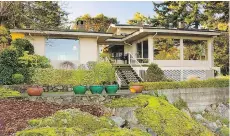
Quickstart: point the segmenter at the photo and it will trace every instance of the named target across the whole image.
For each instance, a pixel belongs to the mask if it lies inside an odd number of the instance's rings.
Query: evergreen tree
[[[151,63],[153,64],[150,64],[148,68],[146,73],[147,81],[148,82],[155,82],[164,81],[166,79],[164,74],[163,70],[160,69],[157,64]]]
[[[0,25],[4,25],[8,28],[25,28],[27,27],[35,29],[55,29],[62,25],[62,23],[66,21],[66,17],[67,13],[61,9],[59,2],[53,1],[1,1],[0,4]]]

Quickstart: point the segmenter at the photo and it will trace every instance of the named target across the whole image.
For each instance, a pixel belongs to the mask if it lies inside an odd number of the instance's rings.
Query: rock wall
[[[70,92],[72,91],[72,87],[74,86],[68,85],[44,85],[42,86],[45,93],[46,92]],[[3,87],[12,89],[20,92],[21,93],[25,93],[28,87],[32,86],[30,85],[4,85]]]
[[[186,102],[187,102],[189,109],[193,112],[197,112],[202,111],[208,106],[215,103],[228,102],[229,100],[229,88],[227,87],[225,88],[195,88],[177,89],[172,89],[158,90],[158,93],[166,95],[170,103],[174,102],[175,101],[180,97]]]

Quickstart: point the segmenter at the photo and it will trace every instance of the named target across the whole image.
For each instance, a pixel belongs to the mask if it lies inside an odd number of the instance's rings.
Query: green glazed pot
[[[77,94],[85,94],[87,90],[87,87],[85,86],[74,86],[73,89],[74,93]]]
[[[100,85],[91,85],[89,88],[92,94],[102,94],[103,90],[104,90],[104,86]]]
[[[106,93],[109,94],[116,94],[117,90],[118,92],[119,86],[117,85],[107,85],[105,88]]]

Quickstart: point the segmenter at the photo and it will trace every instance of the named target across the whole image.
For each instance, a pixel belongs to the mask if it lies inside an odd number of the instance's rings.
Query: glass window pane
[[[46,51],[46,57],[50,59],[51,60],[70,61],[74,61],[79,60],[79,42],[78,40],[70,39],[47,39],[46,44],[45,53]]]
[[[180,41],[179,39],[167,38],[157,38],[155,39],[154,40],[154,59],[157,60],[179,60],[180,58]]]
[[[207,55],[208,57],[208,53],[207,49],[208,51],[207,45],[207,41],[203,40],[195,40],[185,39],[183,40],[184,50],[184,60],[206,60],[208,59]]]

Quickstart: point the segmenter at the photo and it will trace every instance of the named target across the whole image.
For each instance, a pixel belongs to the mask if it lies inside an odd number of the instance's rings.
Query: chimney
[[[76,29],[79,31],[85,31],[85,22],[82,20],[78,20],[76,23]]]
[[[183,21],[179,21],[178,24],[178,28],[183,29],[181,28],[185,28],[185,23]]]

